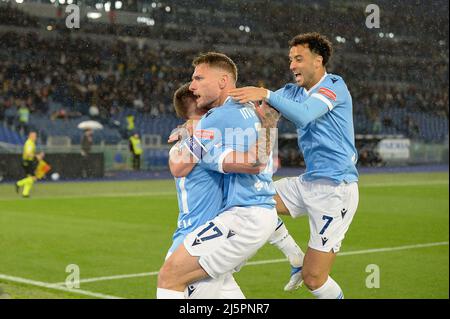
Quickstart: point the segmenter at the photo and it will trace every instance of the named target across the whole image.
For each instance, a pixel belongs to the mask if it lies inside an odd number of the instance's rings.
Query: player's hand
[[[188,136],[192,136],[193,135],[194,127],[197,125],[198,121],[199,120],[187,120],[183,125],[183,126],[185,129]]]
[[[196,125],[198,121],[191,120],[187,120],[184,124],[177,126],[170,134],[168,139],[168,143],[172,143],[186,138],[193,135],[194,126]]]
[[[169,143],[173,143],[176,142],[181,139],[182,133],[182,125],[178,125],[175,129],[172,130],[170,134],[167,142]]]
[[[261,101],[265,99],[267,95],[267,89],[263,88],[251,87],[245,87],[241,88],[237,88],[229,91],[228,93],[232,98],[240,103],[246,103],[252,101]]]

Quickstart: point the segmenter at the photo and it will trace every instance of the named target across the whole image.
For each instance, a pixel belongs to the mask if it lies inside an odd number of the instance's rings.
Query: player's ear
[[[223,73],[219,80],[219,85],[220,89],[224,89],[226,87],[229,80],[229,76],[228,75],[224,73],[224,75]]]
[[[319,68],[320,67],[323,65],[323,57],[320,55],[316,55],[315,60],[314,58],[314,63],[315,67]]]

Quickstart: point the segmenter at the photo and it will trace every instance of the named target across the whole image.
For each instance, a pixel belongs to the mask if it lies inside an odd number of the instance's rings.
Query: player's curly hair
[[[193,60],[192,65],[195,67],[200,64],[206,63],[210,66],[217,67],[222,69],[228,72],[232,75],[235,82],[237,81],[238,75],[238,70],[236,65],[231,58],[224,54],[216,52],[206,52],[208,53],[203,53],[198,56]]]
[[[331,42],[327,37],[316,32],[312,32],[310,33],[306,33],[297,35],[289,41],[289,46],[292,47],[299,45],[303,45],[307,44],[310,50],[315,53],[319,55],[323,58],[322,64],[325,66],[328,62],[333,52],[333,48]]]
[[[192,99],[194,102],[196,98],[193,93],[193,92],[189,90],[190,82],[188,82],[183,85],[176,90],[173,97],[173,103],[175,110],[176,113],[178,117],[183,119],[187,119],[187,109],[185,104],[187,99]]]

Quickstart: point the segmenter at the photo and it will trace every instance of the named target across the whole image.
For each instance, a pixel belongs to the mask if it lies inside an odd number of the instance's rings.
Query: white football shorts
[[[308,246],[319,251],[328,252],[332,250],[336,253],[340,250],[341,244],[356,212],[359,199],[358,185],[357,182],[336,184],[326,179],[322,179],[308,182],[303,180],[302,176],[298,177],[290,177],[279,180],[274,183],[277,192],[293,218],[304,215],[309,215],[310,233],[310,238]]]
[[[253,206],[248,207],[235,207],[222,213],[210,221],[201,226],[186,236],[184,245],[191,256],[199,256],[199,263],[204,270],[213,278],[218,278],[227,273],[237,272],[244,263],[256,253],[258,249],[264,245],[275,230],[278,221],[276,210]]]
[[[185,290],[185,299],[246,299],[242,291],[231,273],[226,273],[228,274],[223,275],[218,278],[208,278],[189,284]]]
[[[228,274],[223,275],[216,279],[212,278],[207,278],[190,284],[186,287],[185,292],[185,299],[245,299],[245,296],[231,273],[226,273]],[[173,252],[169,250],[166,255],[165,260],[166,260],[171,256]]]

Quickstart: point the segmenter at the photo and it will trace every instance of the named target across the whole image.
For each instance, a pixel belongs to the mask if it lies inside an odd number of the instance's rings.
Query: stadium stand
[[[24,102],[31,112],[30,127],[39,130],[43,144],[50,135],[69,135],[72,144],[79,144],[81,135],[76,127],[79,122],[88,119],[96,119],[106,127],[93,137],[95,143],[116,144],[126,136],[126,115],[135,114],[135,129],[142,134],[159,134],[164,142],[171,129],[181,122],[175,118],[170,98],[175,89],[191,77],[190,61],[199,51],[224,50],[237,62],[240,72],[238,85],[263,85],[274,90],[290,80],[287,56],[287,41],[298,32],[313,30],[327,34],[334,44],[337,52],[328,69],[345,78],[353,97],[356,134],[398,134],[426,142],[439,142],[448,139],[448,48],[446,10],[437,10],[432,18],[419,10],[426,3],[418,2],[404,10],[404,3],[397,1],[390,12],[383,12],[383,28],[369,33],[363,25],[365,18],[364,6],[322,0],[309,4],[302,3],[290,5],[300,13],[295,20],[285,11],[285,1],[253,2],[197,1],[174,1],[170,12],[165,12],[165,7],[151,8],[150,3],[129,1],[123,9],[141,13],[151,12],[156,26],[125,25],[114,23],[98,23],[86,20],[78,31],[64,28],[63,18],[36,17],[7,2],[0,5],[0,41],[3,45],[0,49],[0,111],[0,140],[17,144],[24,140],[24,132],[17,127],[17,108]],[[286,121],[281,121],[280,134],[293,132],[293,126]],[[430,11],[443,6],[449,7],[447,2],[429,3]],[[334,9],[333,19],[325,13]],[[95,2],[85,1],[89,5],[95,6]]]

